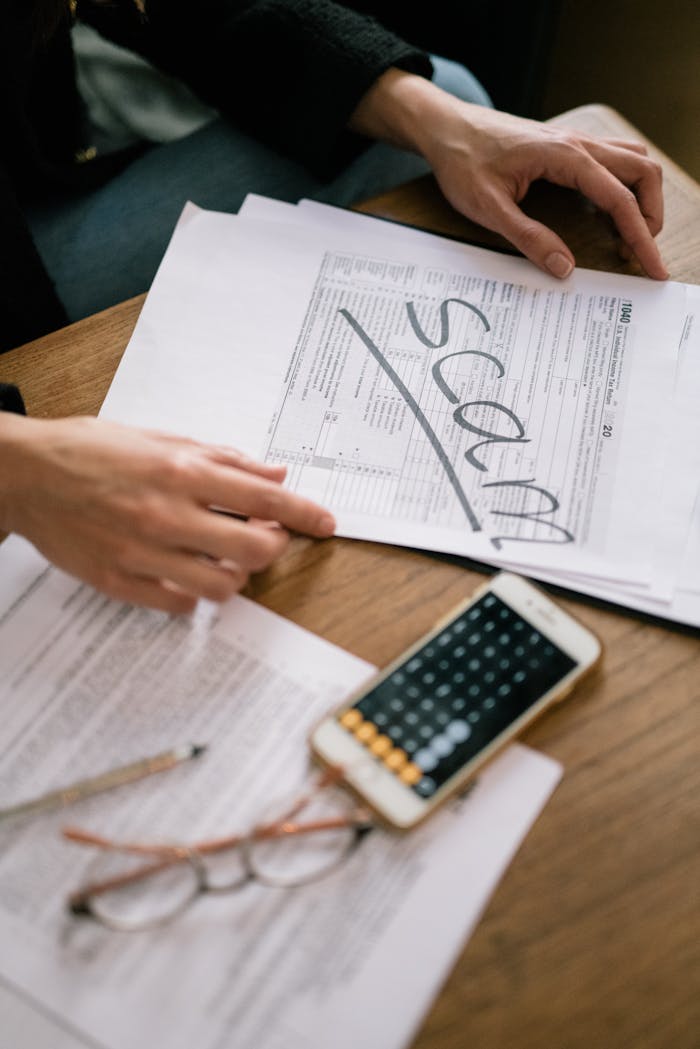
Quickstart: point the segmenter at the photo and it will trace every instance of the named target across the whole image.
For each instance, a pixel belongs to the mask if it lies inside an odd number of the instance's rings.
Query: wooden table
[[[416,1049],[696,1049],[700,1030],[700,998],[692,978],[698,974],[698,781],[697,712],[700,695],[700,647],[696,637],[572,600],[563,602],[606,641],[603,670],[528,732],[525,741],[563,762],[566,776],[502,881],[489,908],[415,1041]],[[280,563],[253,581],[247,592],[261,603],[374,663],[385,664],[481,581],[476,573],[407,549],[337,539],[320,544],[298,538]],[[97,412],[143,303],[139,297],[0,358],[0,380],[20,382],[31,414],[48,416]],[[536,186],[526,207],[559,229],[582,266],[634,273],[617,257],[606,220],[569,192]],[[667,219],[659,242],[673,278],[700,284],[700,187],[653,148],[665,167]],[[456,215],[441,199],[430,180],[420,180],[362,206],[363,210],[493,245],[499,240]],[[555,123],[593,133],[643,137],[609,108],[590,105],[555,118]]]

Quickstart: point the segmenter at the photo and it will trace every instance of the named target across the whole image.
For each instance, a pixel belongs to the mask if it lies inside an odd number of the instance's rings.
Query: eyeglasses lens
[[[265,812],[256,823],[259,832],[251,835],[246,846],[249,865],[257,878],[270,885],[284,887],[297,886],[324,876],[341,863],[353,846],[357,834],[350,818],[355,805],[341,790],[327,789],[316,793],[304,807],[297,811],[292,799],[278,803]],[[295,813],[288,822],[291,827],[312,827],[318,823],[332,825],[321,829],[310,829],[295,833],[266,834],[266,830],[290,812]]]
[[[251,873],[247,865],[245,853],[239,846],[216,852],[210,852],[199,856],[205,871],[206,890],[213,893],[231,891],[244,885],[251,878]]]
[[[126,931],[139,930],[160,924],[181,912],[199,891],[201,875],[197,864],[186,860],[175,863],[160,862],[158,858],[107,852],[98,856],[87,872],[86,880],[93,886],[100,886],[104,891],[97,891],[89,898],[93,915],[110,927]],[[129,880],[130,876],[149,869],[148,876]]]

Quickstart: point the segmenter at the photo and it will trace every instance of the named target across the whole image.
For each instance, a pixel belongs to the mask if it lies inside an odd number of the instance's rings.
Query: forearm
[[[362,98],[352,114],[349,123],[349,128],[356,133],[423,155],[430,151],[430,144],[444,120],[445,113],[451,111],[455,99],[427,79],[396,68],[391,68],[378,78]]]

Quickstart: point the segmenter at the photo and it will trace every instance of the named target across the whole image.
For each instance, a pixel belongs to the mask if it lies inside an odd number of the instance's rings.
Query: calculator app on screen
[[[493,593],[488,593],[468,608],[353,705],[338,715],[339,722],[373,757],[420,796],[426,800],[578,665],[575,660]]]

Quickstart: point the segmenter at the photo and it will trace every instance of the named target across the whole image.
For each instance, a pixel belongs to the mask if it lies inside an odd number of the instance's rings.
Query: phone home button
[[[376,782],[383,772],[382,767],[372,758],[368,756],[367,758],[358,760],[347,767],[346,772],[347,779],[354,784],[360,789]]]

